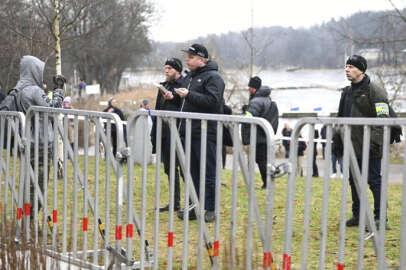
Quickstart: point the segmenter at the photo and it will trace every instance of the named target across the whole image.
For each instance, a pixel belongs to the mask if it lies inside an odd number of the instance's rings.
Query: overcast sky
[[[388,0],[273,0],[158,0],[149,0],[154,3],[158,12],[156,22],[154,22],[151,28],[151,38],[157,41],[172,41],[177,42],[190,40],[202,36],[213,33],[217,34],[243,30],[249,28],[251,24],[251,5],[253,5],[254,15],[254,27],[269,26],[281,25],[279,26],[306,27],[328,21],[332,18],[346,17],[359,11],[367,11],[386,10],[393,8]],[[399,8],[405,7],[406,0],[392,0],[395,5]]]

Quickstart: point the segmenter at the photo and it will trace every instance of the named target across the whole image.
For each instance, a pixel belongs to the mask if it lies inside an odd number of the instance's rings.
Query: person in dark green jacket
[[[367,66],[367,62],[364,57],[357,55],[352,55],[346,62],[345,70],[347,78],[352,84],[344,88],[341,97],[339,106],[338,117],[389,117],[389,108],[387,95],[386,91],[371,81],[370,77],[365,73]],[[383,127],[377,126],[371,126],[371,134],[368,175],[368,183],[374,199],[374,214],[377,225],[380,215],[381,183],[381,166],[383,135]],[[362,162],[363,132],[363,125],[351,127],[351,139],[360,169]],[[352,204],[352,211],[353,215],[346,223],[347,226],[358,226],[359,222],[360,201],[354,183],[353,175],[350,173],[349,183],[350,182],[353,203]]]

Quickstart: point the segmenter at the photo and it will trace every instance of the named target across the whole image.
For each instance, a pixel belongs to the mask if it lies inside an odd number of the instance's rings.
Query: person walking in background
[[[248,85],[248,90],[250,95],[248,107],[246,112],[246,116],[253,117],[251,116],[265,118],[271,125],[275,135],[277,131],[279,115],[277,104],[270,98],[271,90],[268,86],[262,86],[262,80],[256,76],[250,79]],[[267,185],[266,179],[267,163],[267,151],[268,147],[265,133],[261,128],[257,129],[256,150],[256,156],[255,160],[258,165],[263,183],[262,189],[266,189]],[[242,137],[244,146],[250,143],[250,124],[242,124]]]
[[[284,127],[282,130],[282,136],[285,137],[289,137],[289,139],[284,139],[283,138],[282,143],[285,149],[285,158],[289,159],[290,145],[290,138],[292,130],[288,123],[286,123],[285,122]]]
[[[186,63],[190,71],[185,80],[187,88],[178,88],[174,90],[183,100],[183,112],[190,112],[219,114],[223,114],[223,105],[225,84],[219,72],[217,63],[209,59],[208,51],[202,44],[193,44],[187,49],[182,51],[187,54]],[[214,222],[215,218],[215,195],[216,173],[216,146],[217,122],[208,120],[207,127],[206,169],[205,176],[205,203],[204,207],[206,211],[204,216],[205,222]],[[192,120],[191,167],[190,171],[194,186],[199,197],[200,183],[201,129],[201,121],[197,120]],[[180,131],[183,142],[185,139],[185,127],[186,123],[183,119],[180,123]],[[196,219],[195,211],[191,211],[189,215],[189,219]],[[178,211],[178,217],[183,220],[184,211]]]
[[[352,84],[343,89],[339,105],[338,117],[389,117],[389,108],[387,95],[386,91],[370,80],[370,77],[365,73],[367,69],[367,62],[364,57],[357,55],[352,55],[346,62],[345,69],[346,77]],[[382,183],[381,170],[382,147],[383,141],[383,126],[371,126],[371,138],[368,167],[368,184],[374,199],[374,217],[377,228],[379,224],[381,199],[381,181]],[[350,170],[350,175],[349,180],[351,189],[352,201],[352,212],[353,216],[346,222],[347,227],[358,226],[359,222],[360,206],[360,202],[354,181],[356,181]],[[357,159],[358,165],[360,169],[362,168],[363,130],[363,125],[358,126],[353,126],[351,130],[351,139]],[[340,134],[334,137],[336,139],[335,143],[339,144]]]
[[[113,97],[111,97],[108,101],[108,107],[102,111],[105,112],[113,113],[117,114],[122,121],[125,121],[126,119],[122,111],[122,110],[117,107],[117,100]],[[116,126],[115,124],[111,124],[111,139],[113,148],[113,152],[114,156],[116,155],[117,151],[117,133]],[[126,145],[127,143],[126,128],[127,127],[123,126],[124,141]],[[105,123],[105,127],[106,129],[106,125]]]
[[[155,110],[175,111],[179,111],[181,106],[181,98],[173,89],[183,87],[184,83],[184,78],[182,75],[183,66],[181,61],[177,58],[171,58],[166,61],[164,66],[165,74],[165,81],[160,84],[166,88],[167,92],[165,92],[158,90],[156,101]],[[164,164],[164,169],[165,173],[168,177],[168,182],[170,175],[170,150],[171,140],[169,124],[163,121],[162,124],[161,137],[161,159]],[[180,210],[180,196],[179,165],[176,159],[175,166],[175,171],[174,184],[175,188],[174,195],[174,210],[176,211]],[[156,153],[156,119],[154,119],[151,134],[151,140],[153,147],[152,153]],[[160,208],[160,212],[169,211],[169,203],[165,206]],[[149,104],[144,104],[145,107]]]
[[[86,82],[85,84],[84,80],[80,79],[78,86],[79,90],[79,97],[81,100],[82,96],[82,92],[85,91],[86,91]]]

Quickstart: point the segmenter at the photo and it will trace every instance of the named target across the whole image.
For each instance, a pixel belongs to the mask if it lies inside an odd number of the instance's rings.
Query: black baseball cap
[[[182,50],[181,51],[191,54],[197,55],[199,56],[207,59],[208,57],[208,52],[206,48],[203,45],[199,44],[192,44],[188,49]]]

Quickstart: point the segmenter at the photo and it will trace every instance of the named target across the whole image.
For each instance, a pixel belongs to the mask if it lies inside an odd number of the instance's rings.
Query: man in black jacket
[[[183,112],[209,113],[218,114],[223,114],[223,97],[225,85],[218,71],[218,66],[215,62],[208,59],[208,54],[207,49],[202,45],[198,44],[194,44],[187,49],[182,51],[187,52],[187,58],[186,63],[190,71],[185,80],[187,88],[174,89],[183,100]],[[213,222],[215,218],[214,210],[215,202],[216,146],[216,134],[217,130],[215,121],[208,121],[207,126],[206,174],[205,181],[205,222]],[[192,123],[191,163],[191,176],[197,193],[199,196],[200,167],[201,139],[201,121],[195,120]],[[182,120],[180,128],[181,136],[185,137],[185,122]],[[194,211],[189,214],[190,219],[196,219]],[[183,220],[183,212],[179,211],[177,216]]]
[[[275,135],[277,131],[279,114],[277,104],[273,102],[270,96],[271,90],[268,86],[262,86],[262,80],[256,76],[251,78],[248,84],[250,97],[248,108],[245,114],[248,116],[252,116],[265,118],[272,125]],[[265,189],[267,185],[266,180],[267,156],[267,148],[269,147],[267,144],[265,133],[260,127],[257,131],[256,152],[256,162],[258,165],[263,183],[262,189]],[[244,144],[249,144],[250,133],[249,135],[250,125],[242,125],[242,135]]]
[[[184,82],[184,78],[181,73],[183,68],[182,63],[178,58],[170,58],[165,63],[165,74],[166,78],[164,82],[161,83],[169,92],[158,91],[155,108],[155,110],[179,111],[181,106],[181,99],[178,94],[175,93],[174,89],[183,87]],[[169,125],[163,122],[161,134],[162,138],[161,145],[162,161],[164,164],[164,169],[169,181],[170,173],[170,148],[171,142]],[[177,211],[180,209],[180,196],[179,173],[179,167],[176,161],[175,170],[175,175],[174,210]],[[153,148],[153,153],[156,153],[156,119],[154,119],[151,133],[151,137]],[[169,204],[160,208],[160,212],[169,211]]]
[[[347,78],[352,84],[344,89],[340,101],[338,117],[389,117],[389,106],[386,91],[381,88],[370,80],[369,76],[365,74],[367,67],[367,62],[364,57],[357,55],[352,55],[346,62],[345,70]],[[381,185],[381,166],[383,135],[383,127],[379,126],[371,126],[371,139],[369,159],[368,178],[368,183],[374,199],[374,213],[377,226],[380,215]],[[350,183],[353,203],[352,206],[353,217],[346,222],[346,226],[358,226],[359,220],[360,203],[352,174],[350,173],[349,181]],[[351,140],[357,157],[358,165],[361,166],[362,162],[363,134],[363,126],[353,126],[351,130]]]

